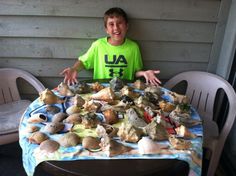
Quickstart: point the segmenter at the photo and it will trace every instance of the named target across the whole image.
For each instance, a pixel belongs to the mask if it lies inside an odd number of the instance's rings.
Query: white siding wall
[[[228,11],[223,5],[227,5],[226,0],[127,0],[65,0],[0,0],[0,67],[17,67],[29,71],[43,82],[46,87],[52,88],[58,85],[64,79],[59,74],[64,68],[72,65],[78,56],[84,53],[89,47],[92,41],[105,35],[103,27],[103,14],[108,8],[116,6],[123,8],[128,14],[130,19],[130,28],[128,36],[138,42],[141,48],[144,64],[146,69],[160,69],[162,73],[158,76],[164,80],[168,79],[177,73],[188,70],[203,70],[215,72],[225,24]],[[79,75],[81,80],[91,78],[93,72],[84,71]],[[26,93],[31,91],[27,88],[23,88]]]

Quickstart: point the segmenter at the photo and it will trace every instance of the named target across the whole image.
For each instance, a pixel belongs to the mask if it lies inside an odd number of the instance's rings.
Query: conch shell
[[[135,143],[139,141],[143,133],[142,130],[128,123],[122,123],[117,134],[120,138],[123,141]]]
[[[39,99],[40,101],[46,104],[50,104],[48,105],[52,104],[63,103],[64,101],[64,100],[54,94],[52,91],[47,88],[48,89],[46,89],[43,91],[39,93],[39,97],[40,95]]]
[[[138,113],[136,112],[134,108],[129,108],[126,112],[128,119],[129,123],[136,127],[143,127],[147,125],[147,124],[143,119],[139,117]]]
[[[146,88],[146,84],[140,80],[136,80],[133,84],[134,88],[138,89],[143,90]]]
[[[185,140],[180,138],[176,138],[174,135],[170,135],[169,137],[169,141],[170,143],[175,149],[180,150],[184,150],[189,149],[192,145],[191,141]]]
[[[109,157],[115,156],[121,154],[126,153],[124,152],[128,152],[133,149],[132,148],[124,145],[123,144],[111,139],[110,137],[106,136],[104,136],[101,140],[100,146],[101,146],[103,152]]]
[[[68,85],[63,82],[62,82],[57,86],[59,87],[57,87],[60,94],[60,95],[65,96],[74,96],[74,94],[70,89]]]
[[[96,82],[91,85],[91,89],[96,92],[97,92],[105,88],[105,87],[98,82]]]
[[[189,129],[182,125],[178,127],[175,129],[175,130],[178,136],[181,137],[189,139],[192,138],[196,138],[197,136],[188,130]]]
[[[170,97],[171,97],[173,102],[176,104],[189,104],[190,100],[189,99],[186,95],[182,95],[175,92],[170,92]]]
[[[150,139],[151,138],[146,137],[142,137],[142,139],[138,141],[138,147],[139,153],[143,155],[146,154],[157,154],[161,153],[162,149],[167,149],[168,147],[168,145],[160,144],[157,143]]]
[[[115,94],[113,90],[109,87],[107,87],[103,89],[96,93],[91,96],[92,100],[93,99],[109,102],[113,102],[115,98]]]

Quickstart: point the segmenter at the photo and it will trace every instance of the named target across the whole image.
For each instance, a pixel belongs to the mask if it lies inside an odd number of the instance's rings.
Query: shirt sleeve
[[[96,42],[92,43],[91,47],[89,48],[85,54],[79,57],[79,60],[82,61],[85,68],[86,69],[93,69],[94,67],[94,61],[95,55],[97,48],[95,43]]]

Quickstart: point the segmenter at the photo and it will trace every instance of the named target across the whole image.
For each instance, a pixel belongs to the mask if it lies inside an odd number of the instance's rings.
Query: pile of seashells
[[[134,149],[125,143],[137,143],[139,154],[156,154],[161,153],[162,149],[168,149],[183,150],[191,148],[191,141],[187,139],[195,138],[197,136],[190,132],[188,128],[201,123],[201,121],[192,119],[190,106],[188,97],[166,90],[162,87],[145,85],[142,81],[138,80],[131,84],[126,84],[118,78],[114,78],[107,85],[96,82],[89,84],[82,82],[75,85],[69,86],[64,83],[60,83],[55,91],[47,89],[40,93],[39,101],[45,105],[46,111],[53,115],[50,120],[45,114],[39,113],[35,113],[27,119],[28,125],[26,129],[31,134],[28,138],[30,143],[34,143],[39,145],[40,149],[49,152],[55,152],[60,146],[67,147],[81,145],[86,150],[93,152],[102,152],[107,156],[113,156],[132,151]],[[96,132],[97,136],[78,136],[73,128],[78,124],[83,125],[84,129],[92,129]],[[64,103],[69,100],[69,106],[63,110],[54,105]],[[63,134],[57,141],[49,137],[58,133]],[[39,123],[45,123],[44,129],[42,131],[36,124]],[[156,141],[163,141],[165,140],[169,141],[169,145],[160,144]],[[163,95],[168,95],[169,99],[167,102]],[[69,123],[71,125],[69,129],[65,130]]]

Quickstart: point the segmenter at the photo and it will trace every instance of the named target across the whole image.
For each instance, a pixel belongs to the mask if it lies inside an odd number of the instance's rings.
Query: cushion
[[[5,104],[0,105],[0,135],[6,134],[8,133],[17,132],[18,130],[19,125],[21,117],[25,111],[28,106],[29,106],[31,102],[28,100],[21,100],[13,102],[12,102]]]

